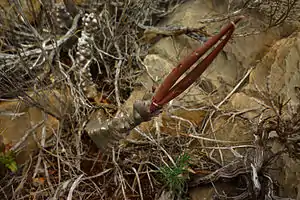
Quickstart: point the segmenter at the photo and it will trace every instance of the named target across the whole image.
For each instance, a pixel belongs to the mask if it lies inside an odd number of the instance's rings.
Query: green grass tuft
[[[159,171],[160,171],[161,177],[163,181],[171,191],[172,191],[177,195],[179,195],[183,193],[186,181],[189,178],[188,173],[189,162],[190,158],[187,154],[183,154],[177,158],[175,162],[176,166],[165,166],[161,167]]]

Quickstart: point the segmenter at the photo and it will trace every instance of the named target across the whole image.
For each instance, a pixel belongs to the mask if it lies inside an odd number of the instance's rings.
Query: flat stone
[[[23,137],[27,130],[31,129],[32,127],[45,119],[46,133],[46,138],[50,137],[59,127],[59,120],[55,117],[61,117],[70,112],[72,99],[68,91],[60,91],[55,90],[51,91],[44,91],[38,94],[33,94],[29,93],[27,94],[38,103],[46,110],[52,114],[43,114],[43,111],[37,107],[31,106],[21,101],[17,100],[9,100],[9,102],[0,101],[0,132],[3,137],[4,144],[9,144],[14,145],[20,141]],[[23,162],[27,161],[30,155],[33,151],[37,150],[37,146],[33,134],[36,133],[36,139],[40,141],[42,132],[41,132],[43,125],[41,125],[32,133],[28,135],[30,136],[22,143],[22,148],[20,152],[17,156],[17,160],[18,164],[25,163]]]
[[[14,116],[0,115],[0,130],[2,137],[3,135],[3,140],[4,144],[11,144],[12,146],[19,142],[24,135],[26,131],[30,129],[35,125],[44,120],[43,112],[37,108],[27,106],[23,103],[17,100],[10,102],[0,102],[0,113],[13,113],[15,112],[20,114],[20,116],[12,117]],[[29,136],[22,144],[23,147],[21,151],[17,156],[17,163],[21,164],[27,161],[30,155],[33,151],[37,149],[36,143],[34,139],[33,134],[35,133],[37,137],[36,138],[40,141],[42,133],[43,124],[32,133]],[[52,135],[54,131],[58,128],[58,120],[50,115],[47,115],[47,119],[45,123],[46,127],[46,136],[47,138]]]

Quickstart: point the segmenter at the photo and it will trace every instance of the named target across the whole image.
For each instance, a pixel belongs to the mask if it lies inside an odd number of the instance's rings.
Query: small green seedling
[[[16,164],[14,153],[11,151],[6,150],[5,146],[3,142],[3,138],[0,134],[0,163],[1,163],[11,171],[14,172],[16,172],[18,168],[17,167],[17,162]]]
[[[190,157],[186,154],[183,154],[176,159],[175,164],[177,165],[169,166],[165,166],[161,167],[159,171],[160,171],[161,177],[163,181],[167,186],[169,190],[173,191],[175,195],[180,195],[182,194],[184,190],[185,184],[189,177],[188,174],[188,170]]]

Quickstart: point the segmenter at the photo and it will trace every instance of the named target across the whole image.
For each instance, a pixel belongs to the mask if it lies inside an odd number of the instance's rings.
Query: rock
[[[132,105],[135,100],[140,99],[147,93],[148,93],[152,90],[152,86],[156,86],[161,83],[164,79],[172,70],[172,69],[178,65],[178,63],[173,62],[163,57],[159,54],[148,54],[144,60],[144,64],[148,71],[143,74],[139,77],[137,81],[141,86],[135,87],[135,89],[131,96],[125,104],[127,109]],[[198,87],[191,87],[185,91],[182,95],[180,95],[172,101],[172,104],[177,105],[182,105],[186,107],[201,105],[205,102],[207,102],[207,96],[206,92],[202,90]],[[210,82],[206,84],[211,84]]]
[[[24,135],[26,131],[30,129],[35,125],[45,119],[42,110],[37,107],[30,106],[21,101],[17,100],[11,100],[7,102],[0,102],[0,130],[2,137],[3,135],[4,144],[9,144],[14,145],[19,142]],[[51,136],[58,127],[59,121],[54,116],[60,117],[64,116],[64,114],[69,112],[71,99],[67,92],[65,90],[65,95],[63,95],[58,91],[45,91],[39,94],[28,94],[35,100],[40,103],[41,107],[48,111],[55,116],[46,113],[46,123],[45,121],[47,138]],[[17,160],[18,164],[21,164],[25,162],[30,154],[37,149],[36,143],[33,136],[32,132],[27,139],[22,143],[22,149],[20,153],[18,153]],[[41,132],[43,125],[40,125],[35,131],[36,137],[39,142],[41,138]]]
[[[70,90],[67,87],[66,89],[56,90],[46,90],[39,93],[30,94],[30,95],[35,101],[39,103],[41,107],[48,111],[54,116],[60,118],[69,113],[72,113],[73,109],[72,105],[74,100],[72,97]]]
[[[180,25],[188,27],[200,27],[204,25],[198,22],[199,19],[208,17],[213,14],[217,14],[213,9],[211,3],[208,1],[193,1],[188,4],[184,4],[177,9],[175,13],[158,25],[162,26],[166,26],[168,25],[173,26]],[[150,51],[152,53],[158,54],[164,58],[170,60],[176,66],[179,62],[183,58],[191,53],[202,45],[199,41],[194,40],[186,36],[182,35],[174,38],[164,38],[154,45]],[[233,84],[237,76],[237,69],[241,68],[236,60],[231,58],[227,58],[227,56],[223,51],[209,67],[204,73],[203,76],[210,80],[215,87],[218,88],[224,83],[219,81],[222,79],[229,84]],[[221,26],[206,26],[209,33],[219,31]],[[187,9],[190,12],[186,12]]]
[[[274,41],[280,37],[283,31],[278,28],[258,34],[246,37],[240,37],[234,38],[234,41],[227,44],[223,52],[221,52],[215,60],[204,73],[201,78],[211,85],[211,88],[217,89],[217,95],[214,95],[212,102],[220,102],[233,87],[242,76],[245,71],[250,65],[255,64],[256,60],[262,57]],[[149,55],[145,58],[144,63],[147,67],[149,73],[159,84],[168,73],[178,64],[180,60],[202,45],[199,41],[196,41],[186,36],[182,35],[173,38],[169,37],[161,39],[150,50]],[[213,9],[217,2],[205,1],[194,1],[183,4],[177,8],[175,12],[162,21],[158,26],[162,26],[173,25],[171,26],[181,25],[189,27],[199,27],[203,25],[198,22],[199,19],[209,18],[212,15],[219,14]],[[200,88],[193,87],[183,95],[176,98],[173,103],[177,105],[177,100],[181,98],[181,102],[194,102],[188,105],[180,104],[185,106],[202,105],[212,100],[208,98],[203,86],[199,85]],[[251,26],[257,27],[263,24],[257,19],[249,17],[237,28],[236,33],[240,32],[238,28],[243,26],[243,23],[247,23]],[[211,33],[219,31],[225,22],[220,22],[207,25],[207,30]],[[154,83],[145,73],[139,81],[149,90]],[[138,92],[139,96],[135,92],[129,100],[131,106],[134,98],[143,96]],[[187,94],[195,94],[188,97],[191,99],[186,99]],[[144,89],[139,88],[138,90],[144,93]],[[290,32],[293,30],[289,28]]]
[[[225,83],[233,87],[237,80],[241,78],[246,69],[247,69],[266,53],[270,45],[271,45],[282,36],[284,30],[278,28],[274,28],[268,31],[246,37],[234,37],[234,40],[229,42],[215,60],[204,73],[203,76],[210,80],[213,85],[220,90]],[[220,3],[201,0],[184,4],[177,8],[176,11],[165,20],[160,23],[159,26],[175,25],[181,25],[189,27],[198,27],[205,25],[207,30],[211,34],[218,32],[224,25],[224,21],[210,24],[204,24],[199,23],[199,20],[209,18],[213,15],[218,15],[217,11],[214,7],[218,7]],[[161,40],[152,47],[150,53],[157,54],[174,64],[178,64],[181,59],[192,52],[196,48],[201,46],[201,43],[185,36],[180,36],[173,38],[165,38]],[[256,28],[264,25],[259,19],[250,16],[239,24],[235,32],[236,34],[244,32],[243,27],[245,23],[249,27],[246,31],[248,33]],[[294,30],[293,27],[286,27],[285,32],[289,32],[289,34]],[[222,5],[224,7],[223,2]]]
[[[233,109],[240,110],[254,108],[258,108],[258,110],[242,115],[249,119],[253,119],[255,115],[259,115],[264,107],[263,104],[270,105],[270,99],[276,100],[276,96],[280,96],[285,100],[290,100],[285,108],[283,113],[286,115],[291,115],[292,113],[296,113],[300,103],[299,93],[296,88],[298,88],[300,83],[299,51],[300,33],[296,32],[288,37],[280,40],[275,43],[257,65],[250,75],[249,84],[242,90],[243,92],[234,94],[227,105],[229,107]],[[279,184],[279,196],[284,197],[295,198],[299,198],[300,173],[299,168],[300,164],[298,160],[290,157],[286,154],[282,154],[270,167],[269,174],[273,181]],[[274,141],[271,145],[273,154],[283,149],[282,145]],[[271,112],[264,114],[266,116],[270,116]],[[272,134],[272,137],[276,137],[276,134]]]
[[[232,112],[236,112],[238,116],[241,116],[246,118],[250,120],[253,120],[258,117],[259,114],[263,111],[264,107],[258,102],[261,102],[262,101],[254,97],[248,95],[242,92],[234,93],[228,102],[224,107],[224,109]]]
[[[300,102],[299,93],[296,88],[298,88],[300,84],[299,50],[300,32],[296,32],[291,35],[278,41],[274,44],[260,61],[250,75],[249,84],[239,93],[233,95],[226,106],[228,110],[232,109],[241,111],[247,109],[256,108],[258,109],[244,114],[242,115],[248,119],[253,120],[255,116],[259,116],[264,108],[263,104],[270,105],[270,99],[276,100],[276,95],[280,96],[285,100],[290,100],[285,108],[283,113],[286,115],[290,115],[297,112],[297,108],[299,108]],[[299,189],[300,181],[299,177],[300,173],[299,167],[300,165],[299,161],[286,154],[282,154],[270,167],[269,174],[273,181],[279,184],[279,196],[284,197],[295,198],[299,197]],[[284,148],[281,144],[275,142],[271,144],[273,153],[276,153]],[[264,112],[265,117],[269,116],[273,113],[269,112]],[[276,137],[276,134],[272,134],[272,137]]]
[[[191,129],[192,126],[197,127],[201,126],[201,124],[206,115],[206,112],[202,110],[192,110],[190,111],[182,109],[179,109],[167,114],[166,112],[162,113],[161,117],[160,126],[161,124],[160,129],[163,133],[176,136],[176,135],[181,134],[185,135],[189,133],[194,133]]]
[[[153,54],[148,54],[144,60],[144,64],[148,70],[138,78],[137,82],[140,86],[136,86],[129,98],[125,103],[124,108],[127,112],[132,112],[132,106],[135,101],[139,99],[144,99],[147,94],[149,95],[148,99],[152,97],[151,90],[152,90],[152,86],[156,84],[152,79],[159,82],[163,81],[163,78],[169,74],[173,68],[174,64],[168,60],[163,58],[159,55]],[[201,110],[191,111],[185,111],[182,109],[178,109],[173,112],[169,113],[163,112],[161,116],[157,119],[160,123],[159,128],[165,133],[169,134],[186,133],[190,126],[187,122],[182,121],[182,120],[186,120],[199,127],[202,121],[205,116],[205,112]],[[197,95],[182,95],[171,103],[178,105],[183,105],[187,107],[198,104],[203,103],[204,95],[199,95],[202,92],[198,89],[192,88],[189,92],[189,94],[195,93]],[[153,132],[155,128],[152,120],[149,122],[145,122],[140,125],[141,130],[145,132]],[[128,138],[135,139],[140,138],[140,135],[133,130]],[[181,123],[181,127],[176,126],[181,119]],[[186,102],[186,104],[182,104],[182,102]]]
[[[223,197],[228,196],[226,197],[230,198],[234,196],[238,196],[242,191],[236,188],[240,186],[237,180],[229,182],[216,182],[210,185],[209,184],[200,186],[195,188],[193,188],[189,191],[189,195],[191,200],[205,200],[220,199],[224,199],[222,198],[216,198],[218,193],[220,195]]]
[[[250,79],[248,87],[246,89],[247,92],[256,96],[262,96],[259,93],[263,92],[271,98],[279,95],[286,100],[290,100],[288,104],[293,111],[296,112],[296,108],[298,107],[300,102],[299,93],[297,89],[300,87],[300,76],[299,72],[300,70],[299,59],[300,55],[299,51],[300,45],[300,33],[295,33],[289,37],[281,40],[275,43],[270,50],[266,55],[259,63],[250,75]]]
[[[168,112],[162,112],[159,116],[148,122],[143,122],[139,127],[140,130],[145,133],[151,133],[155,134],[158,127],[160,133],[176,136],[180,134],[185,135],[189,134],[187,133],[192,133],[191,127],[193,126],[197,127],[200,126],[202,122],[206,115],[206,112],[202,110],[193,110],[189,111],[182,109],[178,109],[167,113]],[[134,130],[133,129],[127,139],[131,139],[138,140],[143,138],[139,133]]]
[[[30,129],[35,125],[42,121],[44,118],[42,112],[38,108],[30,107],[26,106],[25,104],[21,102],[16,100],[11,102],[0,102],[0,126],[2,137],[3,135],[4,144],[11,144],[12,146],[19,142],[24,135],[26,131]],[[28,160],[30,154],[37,148],[33,135],[34,133],[30,133],[28,138],[24,141],[22,150],[17,156],[17,163],[21,164]],[[46,125],[47,129],[46,133],[48,137],[53,134],[53,130],[58,129],[58,120],[51,116],[47,115]],[[41,134],[42,126],[40,126],[34,131],[36,135],[38,140],[42,139],[41,138]],[[9,113],[13,115],[15,111],[18,116],[15,117],[7,115]]]
[[[300,193],[299,187],[300,185],[300,161],[290,157],[289,156],[288,154],[282,154],[282,155],[278,157],[278,158],[271,167],[268,173],[269,173],[270,177],[272,177],[273,181],[279,184],[279,196],[284,197],[288,197],[292,198],[299,199]],[[275,141],[270,144],[273,153],[277,153],[283,149],[284,147],[280,144]]]
[[[131,112],[133,103],[137,100],[148,98],[144,95],[146,95],[152,92],[152,86],[155,86],[156,83],[152,81],[162,81],[163,78],[170,72],[173,67],[173,65],[169,62],[161,57],[161,56],[153,54],[149,54],[151,55],[147,55],[143,62],[148,72],[144,72],[137,80],[137,85],[126,102],[125,103],[124,107],[127,112]],[[147,97],[151,99],[151,96]]]
[[[143,74],[138,80],[140,82],[149,90],[151,90],[153,83],[151,78],[155,79],[154,80],[154,81],[161,82],[163,79],[165,77],[171,72],[174,67],[174,64],[176,63],[169,62],[171,61],[163,57],[159,54],[150,54],[145,57],[144,61],[143,61],[145,66],[147,67],[148,73]]]
[[[209,200],[213,199],[213,196],[215,192],[215,189],[213,187],[209,186],[203,186],[195,188],[194,188],[189,191],[189,195],[191,200]]]
[[[234,146],[242,144],[249,144],[254,139],[253,135],[253,131],[251,128],[251,124],[248,120],[236,119],[230,118],[227,116],[216,115],[212,120],[213,128],[212,130],[206,131],[204,136],[208,138],[225,141],[226,142],[216,142],[204,141],[204,147],[216,147],[215,149],[206,149],[206,153],[214,158],[220,162],[218,163],[226,164],[232,162],[236,157],[235,152],[233,152],[229,149],[222,149],[220,152],[217,147],[219,146]],[[235,151],[242,155],[246,153],[246,148],[236,148]],[[229,143],[226,141],[232,141]],[[219,153],[222,152],[222,155]]]
[[[280,37],[280,30],[274,29],[271,31],[247,37],[234,38],[234,41],[227,44],[223,52],[219,54],[215,60],[203,74],[202,79],[207,81],[211,87],[219,91],[212,97],[208,96],[201,85],[192,87],[171,102],[177,106],[192,107],[210,104],[209,102],[220,102],[230,91],[237,82],[242,76],[244,71],[259,58],[263,56],[271,44]],[[151,48],[150,53],[145,59],[144,63],[147,68],[150,75],[159,83],[164,80],[163,79],[174,67],[178,65],[179,61],[202,44],[183,35],[173,38],[169,37],[161,39]],[[201,26],[197,20],[202,18],[208,18],[212,15],[217,13],[214,9],[213,4],[209,1],[194,1],[182,5],[171,15],[161,22],[158,26],[175,25],[181,25],[191,27],[197,27]],[[224,139],[228,140],[228,138],[245,140],[252,139],[252,134],[248,137],[244,138],[240,134],[247,135],[245,132],[247,125],[243,122],[232,124],[226,122],[226,118],[222,118],[216,125],[221,130],[218,139]],[[228,108],[237,110],[254,108],[261,109],[258,103],[252,97],[242,93],[233,97],[231,103]],[[142,98],[145,93],[149,90],[154,83],[145,72],[139,81],[143,86],[136,87],[130,98],[125,104],[127,109],[131,109],[133,102],[138,98]],[[207,29],[211,32],[218,30],[225,24],[223,22],[207,26]],[[254,18],[250,18],[248,23],[252,25],[260,26],[261,22]],[[167,119],[166,115],[162,115],[161,124],[174,120]],[[256,111],[244,113],[250,117],[255,117]],[[146,130],[150,130],[150,124],[144,124]],[[251,99],[251,105],[243,102]],[[175,131],[167,131],[168,128],[163,130],[171,133]],[[203,117],[203,112],[197,114]],[[252,44],[257,42],[257,46]],[[224,124],[229,127],[224,128]]]
[[[203,91],[203,87],[196,84],[182,95],[170,102],[174,105],[195,108],[200,105],[211,105],[211,103],[220,102],[243,76],[249,67],[256,66],[249,78],[249,84],[241,88],[234,94],[220,108],[220,112],[216,112],[213,121],[213,131],[207,131],[204,136],[220,140],[241,142],[242,141],[254,141],[252,126],[249,120],[253,121],[262,113],[264,100],[257,90],[256,84],[261,91],[266,91],[268,85],[272,94],[278,93],[291,100],[288,106],[295,107],[299,104],[300,89],[299,60],[299,33],[292,33],[299,28],[297,24],[286,24],[281,27],[275,27],[267,31],[245,37],[238,37],[237,34],[248,33],[264,26],[263,22],[255,16],[250,16],[238,25],[234,37],[204,73],[202,79],[207,81],[209,87],[219,91],[209,97],[207,91]],[[164,38],[159,41],[151,48],[150,53],[145,59],[145,63],[151,76],[159,83],[182,59],[203,44],[185,36],[179,36],[172,38]],[[177,8],[175,12],[161,22],[158,26],[179,25],[191,27],[198,27],[203,25],[197,20],[208,18],[213,15],[226,11],[226,5],[220,1],[208,1],[200,0],[186,3]],[[283,158],[281,164],[281,172],[272,176],[284,185],[281,191],[288,191],[282,195],[289,197],[288,193],[294,191],[293,196],[297,195],[296,190],[299,181],[297,177],[299,173],[297,168],[299,164],[290,158]],[[157,120],[161,131],[170,134],[185,133],[189,130],[185,128],[177,129],[178,119],[171,118],[169,112],[164,112]],[[191,121],[199,126],[202,122],[205,114],[202,110],[194,114],[182,109],[170,113]],[[144,74],[140,81],[145,84],[136,88],[127,105],[132,105],[134,97],[141,98],[143,93],[153,85],[152,80]],[[191,199],[212,199],[213,187],[194,188],[190,193]],[[155,133],[155,123],[151,121],[140,125],[140,129],[147,133]],[[231,162],[236,156],[229,150],[222,150],[224,163]],[[207,31],[212,34],[224,25],[224,21],[207,26]],[[208,154],[220,160],[219,150],[207,150]],[[205,146],[216,146],[216,143],[204,142]],[[237,114],[235,118],[227,116],[223,113]],[[238,153],[243,154],[245,149],[235,149]],[[135,132],[130,136],[140,137]],[[230,146],[230,144],[220,144],[220,146]],[[296,187],[290,187],[289,183],[293,183]],[[252,27],[245,30],[244,25]]]
[[[164,190],[161,195],[158,199],[159,200],[173,200],[174,198],[174,194],[171,192],[170,191],[166,191]]]

